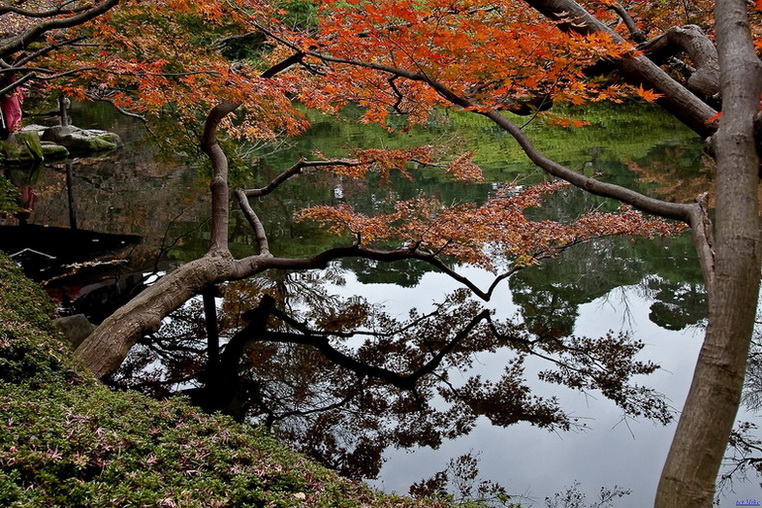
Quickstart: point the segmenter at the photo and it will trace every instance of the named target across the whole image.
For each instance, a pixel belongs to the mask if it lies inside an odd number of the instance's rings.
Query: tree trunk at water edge
[[[759,288],[760,262],[760,231],[758,193],[759,169],[755,124],[762,88],[762,73],[759,60],[754,51],[746,14],[747,4],[742,0],[721,0],[716,3],[715,13],[718,51],[720,60],[723,105],[719,128],[712,141],[717,162],[716,183],[715,256],[713,269],[707,280],[709,308],[708,326],[690,389],[660,481],[656,502],[658,508],[691,506],[708,508],[712,506],[717,476],[739,405],[755,318]]]

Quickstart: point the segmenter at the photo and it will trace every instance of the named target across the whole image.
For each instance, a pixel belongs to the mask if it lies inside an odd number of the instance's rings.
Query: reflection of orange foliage
[[[616,213],[595,212],[581,216],[577,221],[567,224],[547,220],[531,221],[524,214],[524,209],[540,206],[544,195],[562,188],[562,183],[536,185],[523,189],[505,188],[481,206],[469,204],[448,207],[435,200],[419,198],[397,203],[392,213],[369,216],[357,212],[349,205],[311,207],[298,213],[298,220],[314,220],[332,234],[354,234],[361,244],[368,245],[378,242],[395,242],[453,256],[461,262],[495,270],[497,259],[507,257],[522,265],[531,264],[536,257],[551,255],[572,244],[602,236],[623,235],[664,236],[679,233],[683,228],[660,219],[647,219],[638,212],[624,208]]]
[[[663,198],[671,201],[685,203],[694,201],[696,197],[705,192],[709,192],[709,207],[713,209],[715,197],[712,176],[714,168],[714,160],[704,156],[704,165],[699,172],[694,169],[688,170],[680,167],[675,163],[668,163],[661,161],[652,162],[649,167],[643,167],[634,162],[628,162],[628,168],[639,176],[641,182],[654,185],[658,194]],[[758,199],[762,204],[762,186],[758,186]],[[666,160],[678,160],[677,152],[674,157],[667,157]],[[762,217],[762,206],[758,212]]]
[[[230,282],[224,286],[224,296],[220,322],[219,326],[222,330],[226,330],[241,327],[245,325],[241,317],[244,312],[256,307],[261,299],[264,292],[262,287],[255,278],[250,280]],[[274,292],[271,287],[268,293],[272,295]]]
[[[713,166],[713,161],[706,156],[703,160],[703,164],[698,171],[693,167],[688,168],[680,166],[679,162],[683,155],[684,149],[680,147],[667,148],[667,153],[659,160],[651,159],[648,167],[644,167],[631,160],[627,165],[629,170],[638,175],[640,182],[654,186],[656,193],[664,199],[675,202],[684,203],[689,203],[694,201],[699,194],[709,191],[710,206],[713,206],[714,194],[714,185],[712,180]]]

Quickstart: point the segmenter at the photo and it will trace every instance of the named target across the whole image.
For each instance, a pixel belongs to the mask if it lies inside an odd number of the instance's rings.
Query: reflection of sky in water
[[[409,484],[444,468],[450,458],[472,451],[479,454],[482,477],[504,484],[510,492],[529,495],[542,506],[542,498],[571,486],[576,479],[591,502],[601,486],[631,488],[632,495],[618,500],[615,506],[636,507],[652,505],[656,485],[674,430],[648,421],[621,421],[621,410],[601,396],[594,400],[566,388],[531,382],[535,395],[558,395],[564,409],[584,419],[590,429],[585,432],[556,434],[524,424],[503,428],[492,427],[485,419],[470,435],[443,444],[440,450],[390,450],[379,486],[405,493]],[[654,118],[641,108],[632,109],[603,109],[591,128],[571,131],[550,131],[536,138],[548,154],[569,157],[573,168],[593,163],[593,169],[620,183],[632,184],[636,176],[625,170],[625,163],[635,160],[653,173],[644,174],[654,187],[670,189],[674,181],[692,197],[697,193],[687,182],[692,177],[703,191],[705,185],[701,172],[701,143],[686,146],[666,140],[674,136],[692,140],[677,127]],[[125,119],[108,114],[93,125],[119,131],[131,149],[120,152],[122,166],[116,167],[110,162],[95,186],[78,179],[79,217],[95,229],[136,227],[136,234],[147,235],[146,227],[158,234],[166,230],[166,219],[175,217],[180,197],[194,196],[204,211],[205,194],[186,183],[165,189],[166,167],[142,159],[149,155],[144,138],[133,139],[140,129],[115,127]],[[660,363],[664,369],[640,381],[668,395],[675,407],[682,407],[703,333],[695,329],[673,332],[658,327],[649,320],[650,304],[638,288],[625,286],[580,307],[574,333],[598,338],[608,331],[631,331],[648,345],[642,354]],[[411,197],[425,189],[445,201],[482,200],[493,184],[465,188],[459,184],[424,178],[414,185],[402,179],[392,195],[384,189],[329,180],[326,188],[303,184],[284,187],[277,198],[300,205],[328,197],[340,201],[353,199],[372,209],[384,200]],[[409,289],[395,284],[360,284],[352,273],[346,272],[347,286],[332,286],[336,294],[348,296],[360,294],[374,303],[386,303],[389,312],[405,315],[412,304],[420,309],[442,300],[444,293],[461,286],[444,275],[426,271],[417,285],[415,270],[407,281],[416,286]],[[398,147],[387,133],[332,120],[320,123],[307,135],[295,141],[294,149],[266,159],[273,168],[286,167],[299,157],[318,147],[330,155],[345,156],[347,145]],[[488,181],[513,181],[517,175],[538,174],[502,132],[493,133],[470,116],[455,117],[457,134],[478,147],[480,162],[490,169]],[[107,192],[111,207],[120,195],[125,206],[144,203],[145,212],[131,212],[104,224],[102,219],[109,218],[95,198]],[[65,217],[65,202],[53,207],[62,194],[54,191],[40,200],[34,213],[41,217]],[[518,310],[504,281],[489,306],[499,310],[499,317],[512,317]],[[736,492],[726,495],[721,506],[735,506],[736,500],[762,498],[757,482],[736,483]],[[499,374],[505,361],[498,355],[482,354],[478,359],[485,374]],[[432,132],[413,131],[402,139],[405,146],[433,143]],[[579,206],[559,198],[555,211],[574,214],[591,206],[588,195]],[[486,289],[491,281],[487,274],[473,269],[464,272]],[[596,266],[588,261],[578,264],[583,278]],[[527,360],[527,379],[532,380],[539,364]],[[625,270],[623,260],[643,254],[624,251],[617,267]],[[288,248],[300,243],[288,235],[283,242]],[[104,114],[102,108],[90,107],[81,113]],[[147,185],[143,179],[152,175],[161,185]],[[270,220],[276,210],[269,207],[263,219]],[[610,272],[599,271],[602,278],[617,278]],[[96,118],[77,120],[88,127]],[[92,167],[79,172],[92,178]],[[290,225],[272,229],[289,233]],[[611,253],[594,253],[597,259]],[[761,423],[758,417],[748,416],[749,420]],[[195,171],[181,172],[190,178]],[[554,277],[554,271],[540,275]],[[676,260],[666,259],[666,267]]]
[[[560,387],[531,381],[543,364],[527,360],[527,375],[535,395],[558,396],[563,408],[586,423],[589,430],[579,432],[553,433],[524,423],[504,428],[492,426],[483,416],[471,434],[443,444],[440,449],[388,450],[379,481],[370,483],[387,491],[406,492],[409,485],[444,468],[449,459],[470,452],[478,454],[481,479],[489,479],[505,485],[510,493],[525,495],[542,507],[544,497],[564,490],[577,480],[589,503],[594,500],[600,488],[617,486],[632,490],[631,494],[614,502],[617,507],[643,507],[652,503],[661,470],[671,441],[674,425],[664,427],[649,420],[623,420],[621,410],[611,402],[596,394],[591,397]],[[574,334],[598,337],[609,331],[632,331],[634,336],[647,344],[641,355],[661,364],[662,369],[637,381],[665,394],[674,407],[682,407],[688,388],[704,330],[693,328],[675,332],[663,329],[648,320],[651,302],[643,298],[637,288],[623,287],[581,307]],[[385,303],[389,312],[404,315],[411,304],[425,306],[437,301],[449,290],[457,288],[458,284],[442,274],[426,273],[416,288],[403,288],[390,284],[362,285],[348,272],[346,286],[330,286],[336,293],[344,295],[361,294],[374,303]],[[735,506],[736,500],[762,497],[758,482],[735,482],[735,492],[727,492],[719,506]],[[513,316],[519,310],[511,301],[508,285],[503,284],[490,304],[503,317]],[[500,355],[481,355],[478,362],[484,375],[497,374],[503,369]],[[483,288],[488,287],[489,275],[472,269],[465,272]],[[762,422],[759,416],[745,415],[746,420]]]

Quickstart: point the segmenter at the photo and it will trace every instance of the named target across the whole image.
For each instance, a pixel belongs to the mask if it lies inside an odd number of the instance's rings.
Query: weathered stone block
[[[69,316],[56,319],[53,322],[54,325],[71,344],[73,348],[78,347],[81,342],[94,331],[95,327],[82,313],[77,315]]]

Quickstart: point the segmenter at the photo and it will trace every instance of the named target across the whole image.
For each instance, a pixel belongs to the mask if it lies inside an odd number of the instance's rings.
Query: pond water
[[[72,112],[76,126],[105,128],[123,136],[125,148],[101,158],[73,160],[68,181],[65,164],[51,165],[33,173],[19,167],[5,170],[15,184],[33,187],[36,198],[28,224],[67,228],[72,225],[70,211],[75,208],[77,229],[140,237],[110,252],[129,263],[91,266],[77,261],[63,273],[39,275],[66,312],[84,312],[96,322],[138,289],[146,273],[166,271],[206,251],[208,209],[203,164],[182,156],[164,157],[140,125],[103,107],[89,106]],[[521,272],[502,285],[489,306],[501,319],[517,317],[531,328],[544,327],[575,335],[601,337],[610,331],[627,333],[646,343],[638,358],[659,362],[663,369],[636,380],[665,394],[673,408],[682,407],[703,333],[704,295],[697,263],[687,237],[664,240],[606,239],[569,249],[562,257]],[[535,395],[558,398],[563,408],[586,425],[584,430],[554,433],[522,423],[499,428],[480,416],[472,433],[443,443],[439,448],[386,449],[384,465],[375,486],[405,494],[409,485],[444,468],[450,458],[470,452],[478,456],[481,477],[504,485],[511,494],[523,495],[521,502],[543,506],[543,498],[578,483],[591,502],[600,487],[618,486],[633,491],[613,506],[649,506],[674,427],[623,416],[622,410],[597,393],[585,394],[534,380],[542,362],[529,359],[524,369]],[[438,196],[443,202],[482,201],[502,183],[532,184],[542,179],[511,140],[500,131],[469,116],[450,115],[427,127],[396,134],[310,114],[313,126],[307,134],[285,146],[244,147],[231,171],[234,182],[261,182],[316,149],[330,156],[346,156],[348,147],[394,147],[438,143],[457,149],[477,149],[476,161],[485,170],[485,183],[470,185],[449,181],[430,169],[415,172],[416,182],[395,178],[392,186],[311,174],[264,203],[256,203],[271,237],[271,249],[279,255],[302,255],[337,243],[311,225],[292,222],[290,213],[306,204],[350,202],[362,210],[379,210],[420,193]],[[700,144],[685,130],[651,109],[625,107],[584,112],[592,125],[586,129],[567,131],[530,125],[541,149],[570,166],[610,181],[632,185],[675,200],[691,200],[709,184]],[[424,312],[460,286],[454,280],[424,267],[408,263],[398,266],[344,260],[316,276],[326,292],[350,298],[358,294],[396,316],[405,316],[413,306]],[[614,206],[578,192],[565,192],[549,197],[541,214],[566,220],[593,208]],[[476,352],[472,364],[485,377],[498,377],[506,363],[504,350]],[[252,237],[240,213],[231,217],[231,247],[236,255],[250,254]],[[734,506],[737,499],[761,498],[759,482],[735,483],[735,491],[724,494],[720,506]],[[489,285],[489,273],[471,268],[462,269],[483,288]],[[756,415],[744,415],[748,420],[759,421]]]

